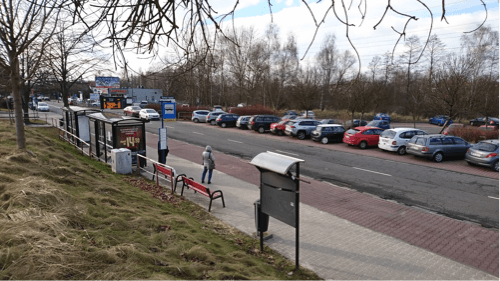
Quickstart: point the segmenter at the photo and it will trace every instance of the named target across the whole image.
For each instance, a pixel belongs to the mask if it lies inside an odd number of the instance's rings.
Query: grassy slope
[[[16,151],[15,127],[6,122],[0,121],[0,279],[320,279],[313,272],[303,269],[291,275],[287,274],[294,270],[294,263],[268,248],[262,254],[258,249],[258,240],[253,239],[213,217],[202,208],[176,195],[166,195],[150,181],[138,177],[113,174],[109,166],[82,156],[71,146],[57,138],[57,130],[52,128],[27,128],[28,153]]]

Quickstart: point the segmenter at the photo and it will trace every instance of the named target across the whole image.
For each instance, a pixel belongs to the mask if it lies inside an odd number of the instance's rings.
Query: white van
[[[396,151],[400,155],[406,154],[406,145],[409,141],[414,135],[428,135],[428,133],[422,130],[414,128],[394,128],[392,129],[388,129],[382,132],[379,139],[378,147],[383,150],[390,151]]]

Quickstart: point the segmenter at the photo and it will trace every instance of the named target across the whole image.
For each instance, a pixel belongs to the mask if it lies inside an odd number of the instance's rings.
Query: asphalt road
[[[498,198],[499,184],[498,179],[434,168],[419,164],[404,163],[379,157],[369,156],[341,151],[335,151],[316,145],[310,140],[291,142],[284,139],[289,137],[278,137],[272,136],[268,133],[262,134],[230,128],[223,129],[214,127],[204,123],[196,124],[189,122],[173,122],[165,124],[170,138],[203,147],[209,144],[214,150],[250,161],[253,157],[262,152],[271,151],[306,160],[301,166],[301,174],[309,177],[374,195],[382,198],[396,201],[400,203],[418,207],[459,219],[479,223],[484,226],[498,228],[499,216],[499,202]],[[147,131],[154,134],[158,134],[158,129],[161,125],[161,121],[153,121],[146,124]],[[431,131],[427,128],[428,133],[437,133],[440,128],[436,126]],[[59,107],[63,104],[51,103],[52,107]],[[332,145],[346,145],[344,144],[328,144]]]

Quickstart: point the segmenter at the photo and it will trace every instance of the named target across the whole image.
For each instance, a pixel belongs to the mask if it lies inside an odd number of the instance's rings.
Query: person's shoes
[[[201,182],[202,183],[204,183],[203,179]]]
[[[206,184],[211,184],[211,182],[209,182]]]

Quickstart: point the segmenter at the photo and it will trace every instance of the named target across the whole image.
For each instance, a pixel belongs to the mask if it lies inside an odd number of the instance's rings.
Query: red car
[[[276,123],[272,123],[270,126],[270,130],[271,132],[280,136],[284,135],[284,132],[289,121],[292,121],[289,119],[284,119],[281,121]]]
[[[128,116],[139,117],[139,113],[141,109],[139,106],[128,106],[123,109],[124,113],[124,115]]]
[[[379,141],[379,137],[383,130],[377,127],[367,126],[363,126],[359,127],[356,127],[345,132],[344,135],[343,142],[349,145],[359,146],[359,148],[364,149],[370,146],[377,146]]]
[[[461,128],[465,128],[465,125],[463,124],[457,123],[453,123],[455,124],[452,124],[446,127],[446,128],[443,132],[444,136],[445,135],[451,134],[449,133],[454,129]]]

